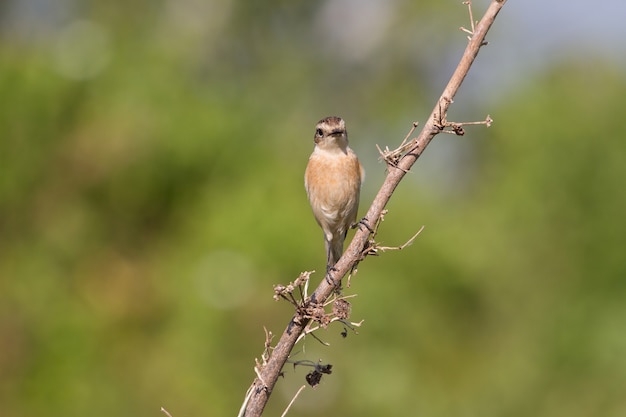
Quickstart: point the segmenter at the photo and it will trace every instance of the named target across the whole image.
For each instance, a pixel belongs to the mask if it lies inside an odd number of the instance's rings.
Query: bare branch
[[[358,228],[351,242],[338,262],[326,273],[325,277],[310,297],[300,302],[295,301],[296,311],[265,364],[254,368],[257,376],[246,396],[240,415],[248,417],[257,417],[261,415],[284,365],[293,347],[315,317],[310,315],[309,308],[318,308],[340,288],[341,279],[349,272],[354,270],[358,264],[369,253],[364,251],[368,246],[370,237],[376,230],[384,215],[385,207],[399,183],[414,164],[435,136],[446,129],[446,117],[448,109],[467,74],[481,47],[485,45],[485,37],[506,0],[493,0],[482,18],[476,25],[470,13],[470,19],[472,23],[471,36],[462,58],[425,124],[417,137],[406,142],[411,133],[400,147],[400,152],[392,155],[385,156],[385,152],[380,151],[388,166],[388,172],[384,182],[360,224],[366,226]],[[307,375],[307,381],[312,385],[321,378],[322,373],[329,373],[331,368],[316,368],[314,373]],[[290,299],[285,292],[279,291],[276,295],[280,298]],[[449,125],[449,130],[456,134],[455,125]],[[372,220],[375,225],[374,230],[370,227]],[[489,117],[485,124],[491,123]],[[462,130],[462,125],[457,127]]]

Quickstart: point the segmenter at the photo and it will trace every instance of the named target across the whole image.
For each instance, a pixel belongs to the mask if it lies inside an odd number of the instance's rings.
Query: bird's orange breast
[[[320,224],[327,223],[350,223],[354,222],[358,205],[362,175],[362,168],[354,152],[348,149],[347,153],[315,152],[310,157],[305,174],[305,185],[310,202],[317,220]]]

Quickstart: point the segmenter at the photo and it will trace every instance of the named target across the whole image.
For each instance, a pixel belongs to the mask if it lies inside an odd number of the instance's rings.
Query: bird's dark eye
[[[323,136],[323,132],[321,128],[317,128],[319,129],[316,129],[315,136],[317,137],[321,137]]]

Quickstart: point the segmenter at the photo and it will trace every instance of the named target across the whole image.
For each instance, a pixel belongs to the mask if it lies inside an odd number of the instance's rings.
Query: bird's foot
[[[325,277],[326,281],[329,285],[338,286],[339,284],[340,283],[336,282],[333,276],[333,273],[339,271],[333,266],[335,265],[327,265],[326,270],[326,275]]]
[[[363,218],[353,225],[352,228],[356,228],[358,226],[362,226],[366,228],[369,232],[373,234],[374,232],[374,231],[370,225],[368,219],[365,217],[363,217]]]

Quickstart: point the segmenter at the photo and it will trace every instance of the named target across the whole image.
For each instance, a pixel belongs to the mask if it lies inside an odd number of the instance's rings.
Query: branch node
[[[417,237],[423,230],[426,226],[422,226],[410,239],[403,244],[399,246],[392,247],[386,246],[382,246],[377,242],[372,239],[369,241],[367,246],[364,250],[365,256],[370,255],[377,256],[379,251],[384,252],[388,250],[401,250],[411,245]]]
[[[265,381],[262,375],[261,376],[261,371],[264,365],[259,365],[258,360],[255,359],[256,365],[254,368],[255,373],[258,379],[261,383],[262,385],[262,389],[268,392],[270,391],[269,386]]]
[[[262,354],[263,366],[268,362],[271,356],[272,351],[271,342],[274,336],[272,332],[267,330],[268,329],[264,326],[265,337],[264,350]]]
[[[470,18],[471,30],[469,30],[463,27],[460,27],[460,31],[461,30],[471,35],[466,38],[471,41],[475,31],[475,26],[478,22],[474,20],[473,15],[472,8],[472,4],[471,0],[468,0],[461,3],[468,6],[469,18]]]
[[[301,308],[304,299],[305,301],[308,297],[307,292],[310,275],[316,271],[305,271],[300,273],[299,277],[295,280],[286,285],[278,284],[274,286],[274,294],[273,298],[277,301],[281,299],[281,298],[288,301],[296,307],[296,309]],[[300,291],[301,299],[300,301],[296,300],[293,294],[297,287]]]
[[[414,121],[411,128],[405,137],[400,145],[395,150],[390,150],[386,146],[384,151],[376,144],[378,150],[380,155],[381,155],[379,159],[383,160],[390,166],[400,169],[398,166],[399,161],[407,150],[414,146],[415,142],[415,139],[409,141],[410,136],[411,136],[419,124],[420,122]],[[407,173],[408,171],[403,169],[403,172]]]
[[[453,134],[459,136],[463,136],[465,133],[463,126],[472,125],[485,125],[490,128],[493,120],[488,114],[484,121],[464,122],[449,122],[447,119],[447,111],[445,111],[440,100],[438,112],[433,116],[434,118],[433,124],[437,130],[435,133],[442,133]],[[445,98],[441,101],[446,101],[451,104],[452,100]]]

